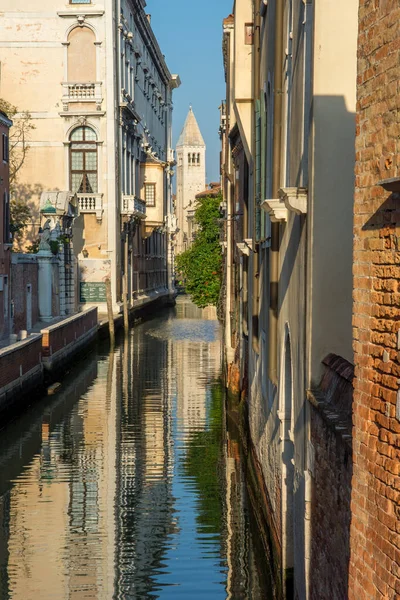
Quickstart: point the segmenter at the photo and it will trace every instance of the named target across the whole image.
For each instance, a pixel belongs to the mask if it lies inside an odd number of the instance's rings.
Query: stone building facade
[[[168,262],[171,248],[172,208],[171,179],[174,160],[171,142],[172,92],[179,84],[179,78],[170,74],[145,11],[146,0],[97,1],[72,0],[68,3],[42,0],[32,8],[23,0],[5,0],[0,18],[3,34],[0,44],[2,60],[1,96],[22,110],[30,110],[35,128],[29,141],[30,149],[15,192],[34,205],[34,226],[30,234],[35,239],[40,224],[39,197],[43,191],[63,190],[77,196],[80,216],[74,222],[72,247],[79,264],[78,284],[80,304],[102,304],[105,300],[105,278],[111,277],[114,309],[119,311],[124,281],[129,305],[150,298],[153,291],[172,293],[172,274]]]
[[[223,51],[227,93],[221,121],[223,191],[226,210],[225,231],[225,339],[229,390],[240,394],[248,421],[251,455],[264,500],[264,516],[269,525],[271,559],[274,563],[276,592],[286,598],[344,598],[347,589],[350,546],[351,435],[352,343],[351,316],[352,294],[352,209],[354,186],[354,155],[357,27],[358,0],[316,3],[301,0],[261,3],[250,0],[239,0],[223,25]]]
[[[351,554],[349,596],[351,600],[382,599],[393,600],[400,595],[400,461],[399,438],[400,431],[399,354],[400,345],[399,322],[399,230],[400,226],[399,102],[398,86],[399,74],[399,27],[400,9],[397,3],[360,1],[358,49],[356,156],[356,183],[354,207],[354,297],[353,314],[355,369],[354,392],[354,467],[352,489]]]
[[[176,146],[177,165],[176,213],[178,230],[176,238],[176,251],[178,254],[188,249],[193,241],[193,236],[195,232],[195,227],[193,222],[195,207],[195,199],[197,194],[203,191],[206,185],[206,167],[205,163],[206,147],[201,132],[191,106]]]

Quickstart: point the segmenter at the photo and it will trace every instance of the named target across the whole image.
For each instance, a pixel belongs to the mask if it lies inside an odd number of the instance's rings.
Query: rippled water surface
[[[36,404],[19,419],[0,431],[0,600],[111,599],[262,599],[270,597],[259,542],[252,532],[251,517],[248,513],[239,446],[226,427],[223,391],[219,381],[221,370],[221,331],[210,310],[200,311],[185,299],[179,299],[177,307],[158,318],[135,327],[128,338],[111,353],[94,352],[67,376],[59,393]]]

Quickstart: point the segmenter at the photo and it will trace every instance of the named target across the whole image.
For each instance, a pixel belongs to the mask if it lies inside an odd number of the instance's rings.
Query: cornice
[[[272,222],[286,222],[288,219],[288,211],[283,201],[279,199],[266,199],[261,203],[261,207],[265,212],[269,213],[270,218]]]
[[[294,212],[299,215],[307,213],[308,193],[306,188],[289,187],[279,189],[278,194],[280,199],[288,210]]]
[[[105,11],[101,9],[96,10],[92,10],[85,8],[78,9],[74,7],[74,9],[72,10],[57,11],[57,16],[65,18],[71,18],[86,17],[90,18],[91,17],[100,17],[104,15]]]

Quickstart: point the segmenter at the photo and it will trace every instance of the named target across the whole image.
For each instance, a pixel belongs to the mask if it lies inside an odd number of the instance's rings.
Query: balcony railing
[[[121,212],[122,215],[131,216],[135,216],[139,218],[146,218],[146,206],[145,202],[141,199],[135,196],[131,195],[122,195]]]
[[[79,205],[79,209],[80,213],[95,213],[98,221],[102,221],[103,209],[103,202],[102,198],[103,194],[98,193],[94,194],[77,194]]]
[[[102,86],[101,82],[86,82],[88,83],[80,82],[66,82],[62,84],[63,86],[63,95],[62,99],[64,110],[68,110],[68,104],[75,102],[94,102],[99,106],[102,104]]]

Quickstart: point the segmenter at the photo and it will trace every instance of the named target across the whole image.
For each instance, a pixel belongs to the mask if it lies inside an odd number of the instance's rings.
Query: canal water
[[[44,398],[23,415],[0,431],[0,600],[113,599],[270,599],[264,555],[248,504],[239,441],[228,429],[221,378],[221,329],[210,308],[202,311],[181,296],[176,307],[149,321],[136,326],[114,351],[98,349],[70,371],[56,395]]]

